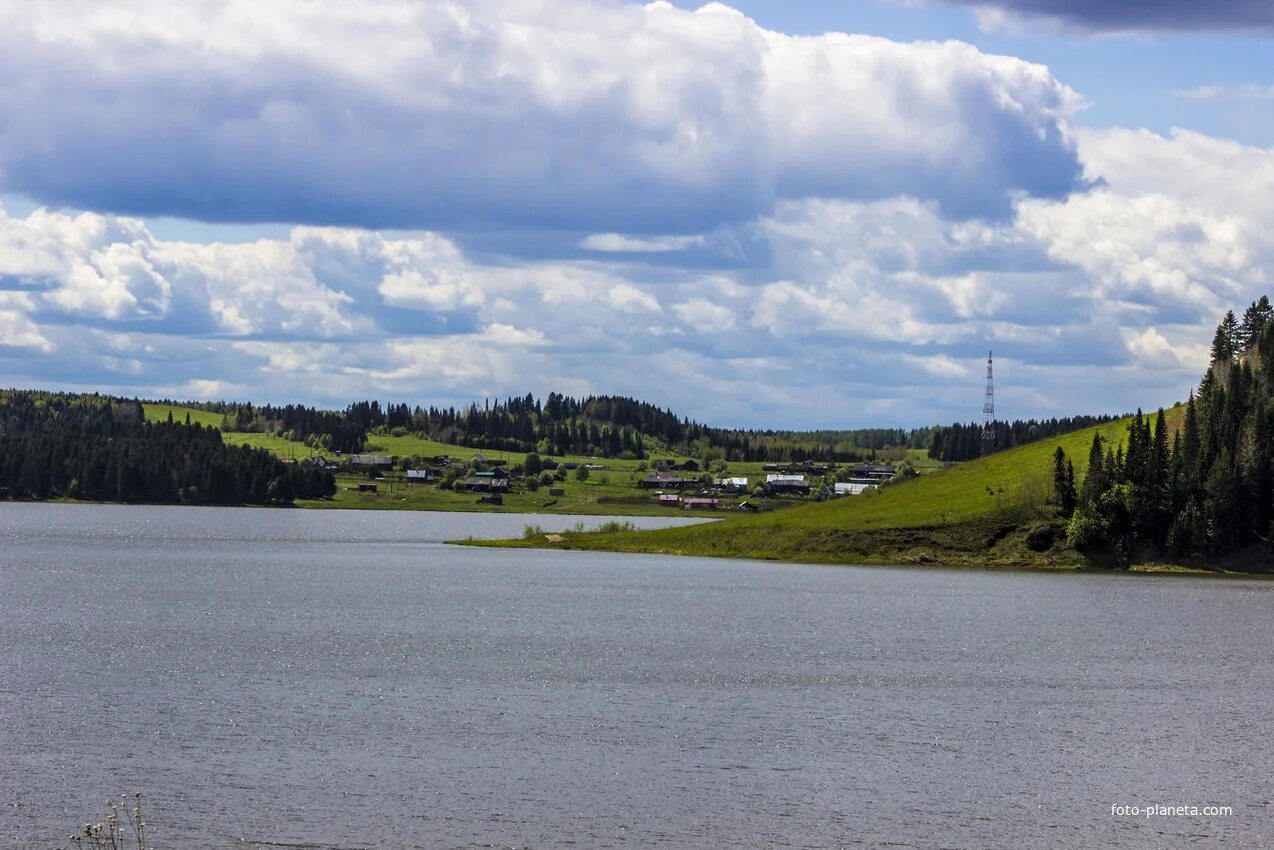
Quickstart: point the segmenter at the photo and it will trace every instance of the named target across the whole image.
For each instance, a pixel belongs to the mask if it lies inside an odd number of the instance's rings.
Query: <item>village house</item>
[[[419,484],[431,482],[435,478],[431,471],[426,469],[412,469],[406,471],[406,480],[408,484]]]
[[[658,497],[659,504],[664,507],[671,506],[675,507],[680,505],[681,497],[675,494],[660,494]]]
[[[718,500],[714,498],[687,498],[682,500],[681,505],[684,510],[708,509],[716,509],[718,505]]]
[[[388,470],[394,468],[396,458],[390,455],[372,454],[357,454],[349,457],[349,465],[356,470]]]
[[[500,467],[493,470],[476,472],[459,486],[471,492],[500,493],[508,492],[510,483],[508,473]]]
[[[745,477],[723,477],[715,480],[714,485],[718,488],[726,492],[743,492],[747,490],[748,486],[748,479]]]
[[[828,468],[806,461],[784,463],[769,463],[763,464],[763,471],[770,473],[777,473],[789,475],[805,474],[812,475],[824,475],[830,472]]]
[[[834,485],[834,491],[836,496],[854,495],[859,495],[869,490],[873,490],[878,488],[878,484],[875,480],[869,479],[852,479],[847,482],[836,482]]]
[[[771,474],[766,477],[765,489],[773,495],[795,495],[806,496],[810,495],[812,487],[803,475]]]
[[[664,473],[651,473],[640,482],[640,486],[645,489],[680,489],[686,486],[694,484],[694,481],[671,475]]]
[[[869,464],[862,463],[854,465],[851,469],[851,477],[854,479],[865,479],[878,481],[890,478],[895,474],[896,470],[892,465],[884,464]]]

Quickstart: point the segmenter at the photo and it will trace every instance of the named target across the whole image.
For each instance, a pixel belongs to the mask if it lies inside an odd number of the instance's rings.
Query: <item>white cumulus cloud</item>
[[[902,43],[858,34],[794,37],[768,30],[719,3],[688,12],[664,3],[640,5],[592,0],[476,0],[470,3],[387,0],[195,0],[191,2],[69,0],[0,6],[0,189],[79,208],[224,221],[276,221],[365,226],[442,228],[514,224],[603,231],[594,249],[665,250],[677,244],[632,234],[699,233],[768,212],[776,199],[810,195],[873,199],[909,193],[962,215],[1006,213],[1014,192],[1056,197],[1076,186],[1078,168],[1069,120],[1082,101],[1040,65],[951,42]]]

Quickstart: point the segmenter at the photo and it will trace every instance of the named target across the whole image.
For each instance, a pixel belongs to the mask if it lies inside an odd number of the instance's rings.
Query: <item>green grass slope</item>
[[[926,563],[978,566],[1083,566],[1082,555],[1061,545],[1040,554],[1025,546],[1026,526],[1046,520],[1051,510],[1047,504],[1053,454],[1059,444],[1075,464],[1077,476],[1082,478],[1094,432],[1118,444],[1125,438],[1128,422],[1123,420],[1045,440],[920,477],[876,492],[774,513],[740,517],[706,525],[656,531],[602,535],[571,535],[552,546],[617,551],[771,559],[824,563]],[[1182,408],[1167,413],[1169,426],[1176,427]],[[540,541],[509,541],[503,545],[541,545]]]
[[[185,422],[188,415],[191,422],[216,428],[221,427],[223,416],[218,413],[193,408],[171,405],[148,403],[143,403],[144,414],[147,420],[161,422],[166,420],[170,413],[176,422]]]

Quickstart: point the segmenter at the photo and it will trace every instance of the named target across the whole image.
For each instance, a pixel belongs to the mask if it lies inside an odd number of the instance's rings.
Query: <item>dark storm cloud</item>
[[[1047,20],[1071,28],[1094,31],[1245,31],[1274,32],[1274,3],[1269,0],[941,0],[943,2],[1001,11],[1020,18]]]

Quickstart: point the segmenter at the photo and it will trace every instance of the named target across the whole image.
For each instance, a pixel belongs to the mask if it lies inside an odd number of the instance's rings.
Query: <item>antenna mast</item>
[[[993,378],[993,363],[992,352],[989,350],[987,362],[985,400],[983,410],[984,422],[982,436],[982,455],[987,455],[993,452],[996,444],[995,415]]]

